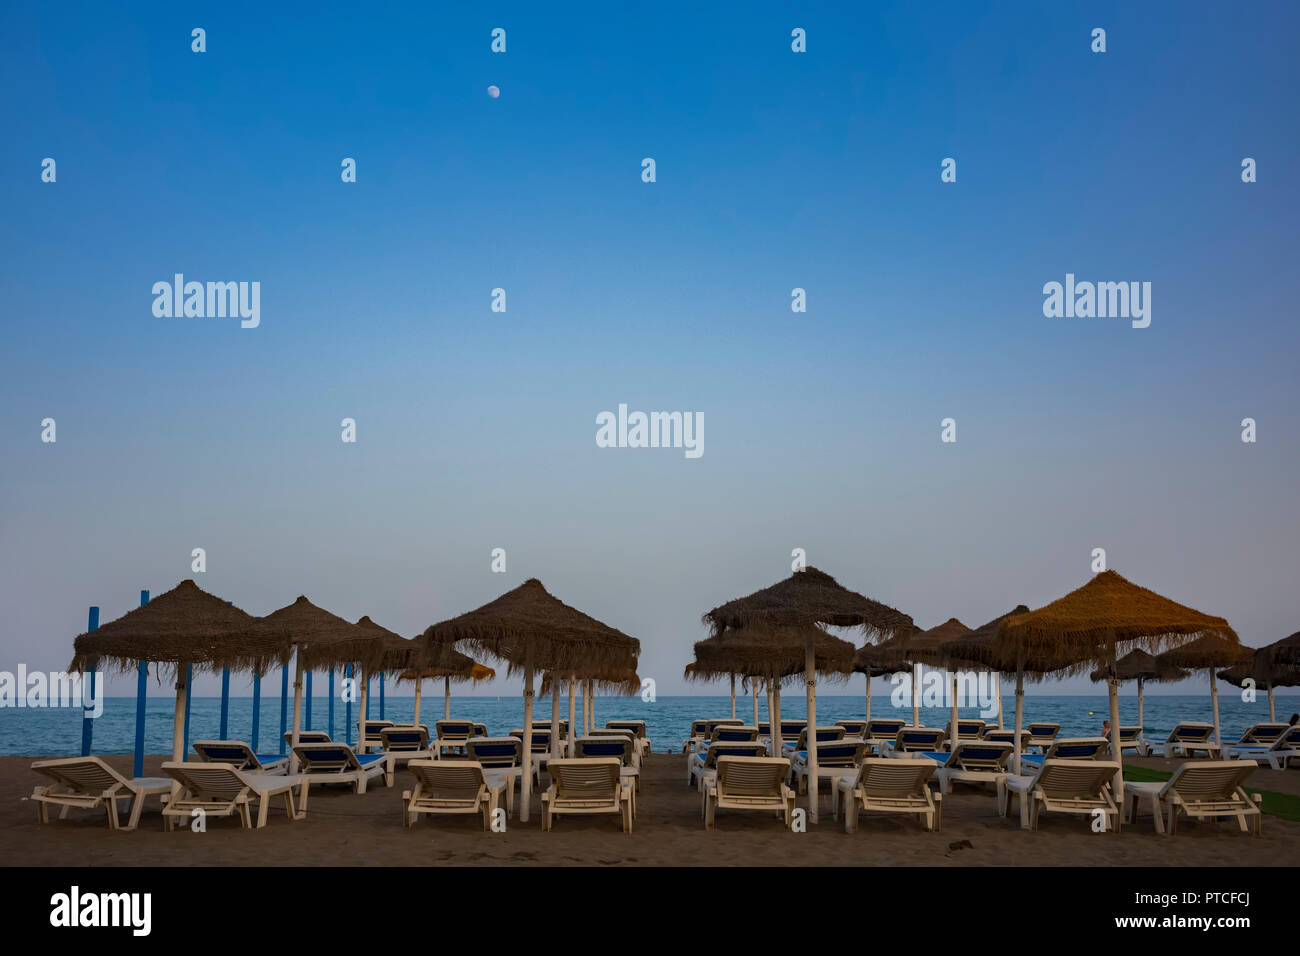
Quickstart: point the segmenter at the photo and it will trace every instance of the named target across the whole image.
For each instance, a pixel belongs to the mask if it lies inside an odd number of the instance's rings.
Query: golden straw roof
[[[529,657],[534,669],[539,671],[553,669],[566,674],[572,669],[634,670],[640,649],[639,641],[565,604],[549,594],[538,579],[529,579],[519,586],[477,609],[431,626],[422,634],[435,660],[441,645],[450,644],[480,652],[508,662],[510,673],[522,668]]]
[[[754,624],[741,628],[729,628],[694,645],[695,661],[687,677],[694,680],[711,680],[734,673],[740,676],[780,680],[805,673],[806,645],[810,639],[813,643],[816,672],[826,679],[852,674],[855,650],[853,645],[830,634],[816,625],[788,626]]]
[[[941,665],[946,664],[948,657],[945,645],[972,633],[971,629],[954,617],[930,629],[912,634],[902,639],[899,647],[909,661]]]
[[[1217,635],[1230,643],[1239,644],[1237,636],[1225,619],[1201,613],[1132,583],[1109,569],[1094,576],[1083,586],[1037,610],[1004,619],[994,640],[996,654],[1005,659],[1022,659],[1029,668],[1063,670],[1077,668],[1084,661],[1103,662],[1115,645],[1133,642],[1149,649],[1157,649],[1183,638]]]
[[[367,655],[372,653],[375,635],[315,605],[304,596],[299,596],[295,601],[257,620],[251,629],[252,633],[277,635],[297,646],[304,667],[309,670],[367,662]]]
[[[365,648],[364,667],[367,672],[385,672],[404,671],[422,663],[427,653],[425,642],[415,639],[406,639],[394,632],[377,624],[368,615],[360,618],[356,623],[356,627],[371,638],[371,643]]]
[[[591,674],[585,676],[578,675],[578,681],[592,680],[594,691],[603,691],[609,694],[625,696],[634,696],[641,691],[642,682],[640,677],[635,671],[623,670],[614,670],[601,675]],[[569,673],[558,674],[548,670],[543,675],[538,694],[544,697],[552,694],[553,682],[558,678],[561,689],[565,688],[570,677]]]
[[[1180,681],[1190,676],[1188,672],[1140,649],[1135,649],[1116,661],[1115,669],[1117,678],[1122,682],[1134,680],[1151,681]],[[1108,665],[1104,665],[1092,671],[1089,678],[1096,683],[1107,680],[1110,669]]]
[[[954,666],[981,666],[996,670],[1016,670],[1015,659],[1004,660],[996,653],[995,640],[1001,623],[1009,617],[1029,613],[1029,608],[1022,604],[1012,610],[987,622],[974,630],[950,640],[943,648],[944,653]]]
[[[728,628],[740,628],[757,624],[805,626],[818,624],[861,628],[868,634],[883,638],[899,633],[910,633],[915,626],[911,618],[902,612],[843,587],[828,574],[810,566],[768,587],[714,608],[703,616],[703,621],[717,634]]]
[[[1253,658],[1252,649],[1240,645],[1234,633],[1232,641],[1217,634],[1207,634],[1187,644],[1167,650],[1158,656],[1157,661],[1164,665],[1192,670],[1232,666],[1238,664],[1248,664]]]
[[[233,670],[261,673],[274,664],[287,662],[291,649],[281,635],[251,632],[254,618],[220,598],[200,589],[192,579],[183,580],[174,588],[93,631],[75,638],[72,670],[92,669],[105,662],[118,669],[133,670],[139,660],[163,664],[170,673],[181,663],[216,672],[226,666]]]

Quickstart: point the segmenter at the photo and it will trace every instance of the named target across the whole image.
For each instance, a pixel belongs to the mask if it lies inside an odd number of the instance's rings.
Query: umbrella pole
[[[550,722],[550,743],[549,754],[551,759],[556,759],[561,755],[560,746],[560,720],[559,716],[560,702],[560,680],[556,674],[551,673],[552,691],[552,712]]]
[[[531,798],[533,757],[531,752],[534,685],[531,648],[531,642],[525,653],[524,725],[522,754],[521,801],[519,818],[522,823],[528,822]]]
[[[754,725],[756,729],[759,724],[759,710],[758,687],[757,681],[751,678],[751,686],[753,706]]]
[[[1221,744],[1219,704],[1216,678],[1214,668],[1209,668],[1209,675],[1216,746]]]
[[[1013,759],[1014,763],[1014,773],[1019,775],[1021,771],[1021,762],[1020,758],[1022,746],[1022,738],[1021,731],[1023,719],[1023,671],[1018,667],[1016,677],[1016,689],[1014,745]]]
[[[576,706],[575,693],[576,675],[571,673],[568,684],[568,710],[569,742],[569,758],[576,757]]]
[[[1114,777],[1113,794],[1117,806],[1122,812],[1124,805],[1124,785],[1122,763],[1122,751],[1120,740],[1118,690],[1119,684],[1116,668],[1116,643],[1112,640],[1110,644],[1110,662],[1108,682],[1110,721],[1111,725],[1110,744],[1113,759],[1119,767]]]
[[[957,699],[957,673],[952,671],[950,683],[951,690],[950,713],[950,752],[957,749],[959,738],[959,721]]]
[[[1138,718],[1139,732],[1138,737],[1140,741],[1144,735],[1144,680],[1139,677],[1137,681],[1138,699]]]
[[[1274,698],[1273,687],[1270,680],[1268,688],[1269,718],[1271,722],[1276,722],[1274,703]]]
[[[775,705],[772,685],[770,681],[765,681],[765,686],[767,702],[767,710],[769,718],[769,756],[775,738],[776,728],[773,721],[773,717],[775,710]]]
[[[188,671],[178,664],[177,669],[177,678],[175,686],[176,696],[175,702],[172,756],[172,761],[179,762],[184,761],[185,753],[184,729],[188,686]],[[171,792],[174,797],[180,792],[180,781],[173,781]]]
[[[913,667],[912,693],[913,717],[912,726],[916,727],[920,727],[919,716],[920,685],[921,673],[921,665],[917,662]]]
[[[805,643],[805,676],[808,722],[807,737],[808,748],[807,755],[809,814],[809,819],[815,825],[818,821],[819,800],[818,795],[818,748],[817,737],[816,706],[815,652],[812,640],[808,639]]]
[[[781,715],[781,692],[779,680],[773,682],[773,697],[775,709],[775,713],[771,721],[771,725],[774,757],[780,757],[782,752]]]
[[[297,648],[295,676],[293,687],[294,694],[291,739],[291,752],[289,770],[289,774],[297,774],[299,765],[298,753],[293,749],[299,745],[302,710],[303,676],[303,660],[301,648]]]
[[[413,724],[418,726],[419,724],[423,678],[418,678],[416,682],[414,698],[414,707]]]
[[[730,675],[731,718],[736,719],[736,679],[734,673]]]
[[[444,719],[450,719],[450,679],[449,675],[444,675]]]
[[[367,737],[366,733],[369,674],[362,668],[358,667],[360,678],[359,719],[358,728],[358,752],[363,753],[368,752]]]
[[[589,694],[591,705],[591,722],[590,726],[593,731],[596,727],[595,702],[596,697],[595,690],[594,679],[589,679],[588,685],[589,687]]]
[[[865,719],[869,722],[871,718],[871,681],[872,677],[869,672],[864,676],[866,677],[865,706]]]
[[[996,670],[993,675],[996,693],[997,705],[997,713],[998,729],[1004,729],[1004,724],[1003,703],[1002,696],[1001,673]]]

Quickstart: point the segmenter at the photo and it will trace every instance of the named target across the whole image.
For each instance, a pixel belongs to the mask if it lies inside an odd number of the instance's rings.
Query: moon
[[[500,94],[499,88],[495,85],[490,85],[487,89],[488,95],[493,98],[498,98]]]

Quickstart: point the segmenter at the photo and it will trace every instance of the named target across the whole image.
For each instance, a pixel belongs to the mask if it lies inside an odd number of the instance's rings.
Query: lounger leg
[[[631,833],[633,826],[632,799],[631,787],[624,796],[622,803],[623,829],[624,833]]]
[[[119,822],[115,796],[108,796],[105,801],[108,815],[109,826],[111,830],[115,830],[119,829]]]
[[[1036,809],[1036,800],[1032,795],[1025,793],[1020,793],[1019,798],[1021,823],[1022,829],[1033,829],[1033,822],[1032,818],[1031,803]]]
[[[845,832],[851,834],[855,832],[857,827],[857,818],[858,812],[855,793],[851,791],[844,797],[844,815],[845,813],[844,826]]]
[[[367,775],[364,770],[359,772],[358,773],[356,783],[356,792],[358,795],[362,795],[366,793],[367,785]]]
[[[1172,836],[1176,833],[1177,805],[1170,799],[1168,810],[1168,818],[1166,830],[1167,835]]]
[[[285,809],[290,823],[297,818],[292,789],[291,787],[284,795]]]
[[[48,817],[48,806],[46,802],[42,800],[36,801],[36,803],[38,817],[38,823],[44,824],[49,822]]]
[[[1157,794],[1152,794],[1150,798],[1155,830],[1157,834],[1164,834],[1166,830],[1163,811]]]
[[[298,819],[304,819],[307,814],[307,809],[309,789],[309,781],[305,779],[300,782],[296,806],[297,806]]]
[[[942,813],[943,793],[935,795],[934,801],[933,818],[933,831],[937,832],[941,830],[941,819]]]
[[[142,812],[145,799],[144,791],[140,791],[135,793],[131,808],[131,812],[126,830],[131,831],[137,828]]]
[[[999,777],[996,782],[996,786],[998,805],[998,812],[1000,816],[1005,817],[1007,813],[1009,801],[1009,793],[1004,778]]]
[[[714,829],[716,808],[715,807],[712,793],[706,790],[705,797],[705,826],[706,830],[710,830]]]
[[[268,818],[269,804],[269,800],[264,797],[258,799],[258,814],[256,827],[259,829],[265,827]]]

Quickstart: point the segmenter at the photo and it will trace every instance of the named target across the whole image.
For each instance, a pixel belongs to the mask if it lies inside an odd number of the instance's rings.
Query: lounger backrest
[[[1079,738],[1077,739],[1064,739],[1055,741],[1046,753],[1045,757],[1054,758],[1084,760],[1105,759],[1109,754],[1109,741],[1103,738]]]
[[[1269,744],[1290,729],[1289,725],[1276,722],[1263,722],[1250,726],[1240,737],[1240,743],[1252,743]]]
[[[716,768],[718,758],[725,756],[763,756],[767,753],[764,745],[756,741],[746,742],[715,743],[710,745],[705,755],[705,767],[711,769]]]
[[[194,741],[193,747],[199,761],[229,764],[242,769],[259,767],[260,763],[254,753],[248,745],[239,741]]]
[[[299,730],[299,743],[307,743],[332,742],[329,734],[325,731],[311,730]],[[282,735],[286,743],[292,745],[293,734],[291,730]]]
[[[543,718],[534,716],[533,725],[534,730],[545,730],[549,732],[551,728],[551,721],[549,717]],[[561,719],[559,722],[559,731],[561,735],[567,735],[568,726],[566,720]]]
[[[474,725],[471,721],[459,720],[440,720],[435,723],[437,737],[441,740],[464,740],[474,735]]]
[[[1015,734],[1014,730],[998,729],[992,729],[986,731],[982,740],[989,742],[1003,742],[1008,743],[1014,746],[1014,740]],[[1022,740],[1028,735],[1022,733]]]
[[[947,736],[944,731],[933,728],[902,727],[895,736],[895,749],[906,752],[934,751]]]
[[[719,726],[743,726],[744,722],[738,718],[721,718],[717,719],[710,719],[705,722],[704,736],[710,736]]]
[[[164,772],[182,785],[193,798],[208,800],[232,800],[249,786],[238,768],[228,764],[212,762],[166,762],[161,765]]]
[[[831,741],[817,744],[816,754],[820,767],[850,767],[857,766],[865,755],[868,745],[864,742],[851,742]]]
[[[384,728],[394,726],[394,722],[386,720],[366,720],[363,729],[366,738],[377,739]]]
[[[705,735],[708,724],[708,720],[698,719],[692,721],[690,731],[690,737],[699,737]]]
[[[754,726],[732,725],[721,725],[714,728],[710,737],[710,742],[727,741],[749,741],[756,740],[758,736],[758,728]]]
[[[1013,744],[987,741],[982,740],[977,742],[960,742],[948,761],[950,765],[954,763],[965,770],[992,771],[1000,771],[1005,769],[1013,748]]]
[[[607,737],[579,737],[576,742],[577,757],[612,757],[618,759],[623,766],[631,766],[634,749],[633,739],[629,737],[605,736]]]
[[[322,743],[300,744],[293,749],[302,764],[301,773],[340,773],[360,769],[360,764],[353,750],[345,744],[332,742]]]
[[[1099,798],[1101,790],[1113,777],[1119,768],[1118,764],[1110,761],[1054,759],[1045,759],[1034,779],[1034,789],[1043,791],[1048,797],[1069,798]]]
[[[807,726],[807,722],[803,720],[793,720],[789,721],[783,720],[780,723],[781,734],[783,738],[790,739],[797,738],[802,731]]]
[[[837,720],[835,725],[845,727],[845,735],[860,736],[864,733],[868,722],[864,720],[848,719],[846,720]]]
[[[475,736],[486,737],[489,735],[485,724],[479,723],[473,723],[474,730],[473,732]]]
[[[607,721],[606,725],[606,729],[615,730],[624,729],[631,730],[636,737],[643,739],[646,735],[645,721],[635,720],[628,721]]]
[[[469,760],[478,762],[481,766],[491,768],[501,768],[517,766],[522,763],[522,740],[516,737],[498,738],[478,737],[467,741],[466,748]]]
[[[1163,788],[1166,792],[1172,790],[1187,802],[1229,800],[1235,798],[1237,790],[1256,768],[1252,761],[1190,761],[1181,765]]]
[[[858,787],[870,798],[899,798],[919,795],[924,791],[927,782],[937,768],[937,763],[928,759],[873,758],[863,759],[858,778]]]
[[[412,760],[408,766],[417,779],[422,797],[449,800],[473,801],[477,799],[484,784],[483,768],[480,763],[468,760]]]
[[[1028,725],[1027,729],[1029,736],[1040,738],[1053,738],[1060,732],[1060,723],[1036,722]]]
[[[881,719],[873,719],[867,722],[866,736],[875,739],[895,739],[897,732],[905,726],[905,720],[893,718],[885,718]]]
[[[1139,726],[1119,726],[1119,734],[1121,743],[1134,742],[1139,738],[1142,728]]]
[[[547,762],[547,772],[555,788],[557,800],[579,800],[616,799],[621,785],[621,762],[616,758],[595,757],[597,758],[558,759]]]
[[[1271,749],[1278,750],[1293,749],[1300,749],[1300,725],[1290,726],[1287,731],[1278,737],[1274,742]]]
[[[117,785],[124,784],[128,781],[97,757],[84,757],[82,758],[61,758],[36,762],[31,765],[31,769],[53,779],[77,793],[92,794],[97,796]]]
[[[382,745],[384,750],[393,752],[420,751],[427,749],[429,742],[427,730],[421,727],[394,726],[383,730],[381,734]]]
[[[1213,731],[1212,725],[1199,722],[1179,723],[1171,732],[1167,742],[1200,742],[1208,740]]]
[[[782,785],[789,775],[790,765],[788,760],[776,758],[733,756],[723,755],[717,759],[717,788],[720,796],[747,797],[780,797]]]
[[[770,721],[761,721],[757,724],[759,731],[759,735],[766,737],[771,735],[771,725]]]
[[[978,739],[983,735],[986,725],[984,721],[980,720],[974,720],[958,719],[958,739]],[[951,734],[951,721],[949,721],[945,728],[945,732]]]

